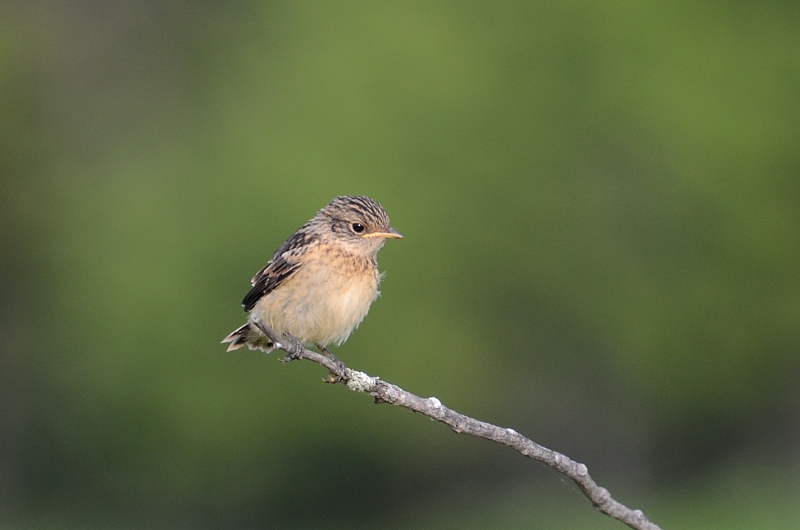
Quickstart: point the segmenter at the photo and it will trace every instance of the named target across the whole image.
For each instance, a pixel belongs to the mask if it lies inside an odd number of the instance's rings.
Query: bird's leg
[[[335,374],[332,370],[327,381],[331,383],[335,383],[343,381],[346,368],[345,364],[340,360],[333,355],[327,348],[319,344],[316,344],[317,348],[327,357],[334,362],[337,368],[336,372]]]
[[[284,363],[290,362],[290,361],[302,358],[305,347],[302,341],[285,332],[284,336],[289,344],[285,344],[286,348],[287,354],[282,361]]]

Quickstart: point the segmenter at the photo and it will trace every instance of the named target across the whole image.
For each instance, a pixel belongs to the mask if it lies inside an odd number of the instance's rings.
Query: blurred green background
[[[320,381],[325,371],[309,363],[279,364],[279,356],[246,351],[227,354],[218,341],[245,320],[240,304],[250,279],[283,240],[337,194],[368,194],[382,203],[405,238],[381,251],[382,294],[358,331],[335,353],[348,364],[481,419],[512,428],[587,465],[594,478],[624,504],[641,509],[662,528],[799,528],[800,514],[800,5],[796,2],[119,2],[44,2],[0,4],[0,527],[15,529],[274,529],[624,528],[595,511],[571,482],[506,448],[455,434],[442,425]]]

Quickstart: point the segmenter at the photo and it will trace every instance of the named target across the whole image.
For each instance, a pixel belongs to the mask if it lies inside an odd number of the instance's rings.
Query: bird
[[[222,343],[230,343],[226,351],[236,350],[244,346],[269,353],[276,345],[251,321],[256,315],[279,335],[293,341],[316,346],[323,354],[333,358],[326,346],[343,344],[366,315],[372,303],[379,295],[378,288],[383,275],[378,271],[377,254],[387,240],[404,238],[391,225],[388,215],[380,204],[367,196],[337,196],[281,245],[266,265],[251,280],[251,288],[242,301],[243,309],[250,315],[248,321],[224,338]]]

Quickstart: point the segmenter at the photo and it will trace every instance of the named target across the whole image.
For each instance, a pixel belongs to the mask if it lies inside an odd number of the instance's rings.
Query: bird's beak
[[[403,239],[403,236],[393,228],[390,228],[388,232],[376,232],[365,234],[361,238],[374,238],[379,237],[387,239]]]

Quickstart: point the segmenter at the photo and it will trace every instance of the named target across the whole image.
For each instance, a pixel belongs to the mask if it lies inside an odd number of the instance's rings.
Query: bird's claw
[[[330,371],[328,377],[328,382],[333,383],[337,383],[342,382],[346,380],[345,373],[346,375],[346,367],[344,363],[337,359],[332,359],[336,366],[336,371]]]
[[[329,383],[338,383],[345,380],[346,366],[342,361],[337,358],[324,346],[317,344],[317,348],[331,361],[335,364],[336,368],[335,371],[331,370],[326,380]]]
[[[282,360],[283,363],[287,363],[299,359],[303,358],[303,354],[305,347],[301,341],[290,335],[286,334],[285,336],[287,344],[284,344],[287,354]]]

